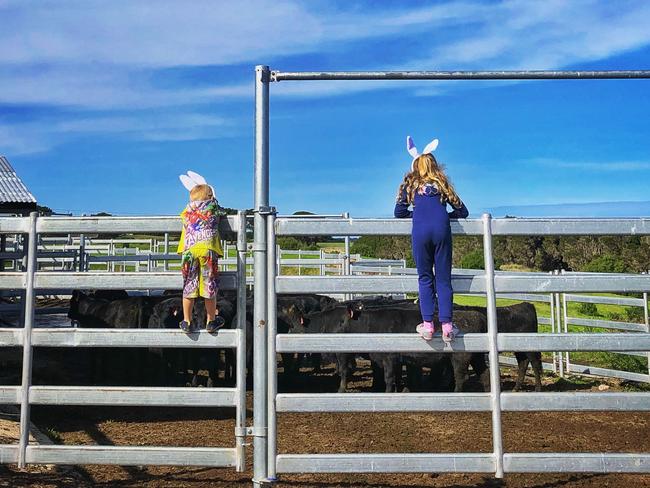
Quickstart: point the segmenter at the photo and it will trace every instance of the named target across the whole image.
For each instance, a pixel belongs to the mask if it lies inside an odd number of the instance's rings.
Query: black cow
[[[151,350],[162,363],[158,371],[163,375],[159,380],[166,384],[172,383],[179,372],[186,374],[188,370],[192,370],[191,385],[198,386],[198,373],[200,369],[206,369],[208,373],[207,387],[214,385],[218,377],[218,373],[221,368],[221,350],[194,348],[167,348],[161,349],[155,348]],[[148,323],[148,327],[154,329],[160,328],[177,329],[183,317],[182,304],[182,297],[166,298],[155,306]],[[234,380],[235,366],[234,353],[232,349],[226,349],[224,353],[224,377],[226,382],[230,383]],[[232,326],[235,315],[234,306],[226,300],[219,299],[217,303],[220,314],[226,322],[226,329]],[[206,323],[206,312],[203,300],[197,300],[193,309],[192,322],[197,325]]]
[[[148,319],[153,307],[152,300],[156,297],[131,297],[124,299],[110,301],[91,297],[80,291],[76,290],[72,294],[68,316],[72,322],[83,328],[120,328],[129,329],[146,327]],[[96,383],[107,377],[114,377],[118,382],[127,381],[141,382],[144,376],[143,365],[146,361],[146,352],[140,348],[128,349],[93,348],[92,353],[92,377]],[[112,374],[115,369],[117,374]]]
[[[497,307],[497,327],[499,332],[504,333],[512,333],[516,332],[529,333],[537,333],[538,329],[538,320],[536,310],[532,304],[527,302],[502,307]],[[518,375],[514,390],[516,391],[521,389],[529,363],[531,364],[535,378],[535,391],[541,391],[542,387],[541,381],[542,371],[541,351],[533,352],[515,352],[515,356],[518,364]],[[477,311],[486,316],[486,309],[482,307],[458,306],[454,310],[470,310]]]
[[[418,309],[413,307],[403,308],[370,307],[361,309],[350,304],[345,304],[325,311],[305,315],[302,319],[302,325],[296,327],[297,331],[312,333],[410,333],[421,319]],[[484,387],[488,386],[489,377],[483,353],[461,352],[454,352],[449,359],[448,353],[372,353],[368,355],[373,365],[373,371],[378,369],[383,371],[386,392],[398,391],[401,380],[401,367],[402,363],[412,367],[420,368],[426,366],[443,372],[451,359],[455,383],[455,391],[462,391],[467,378],[468,368],[470,364],[483,383]],[[482,332],[485,328],[485,316],[476,311],[466,311],[457,313],[456,322],[463,333],[473,333]],[[354,369],[353,354],[336,354],[336,366],[340,379],[339,392],[345,391],[348,378]]]

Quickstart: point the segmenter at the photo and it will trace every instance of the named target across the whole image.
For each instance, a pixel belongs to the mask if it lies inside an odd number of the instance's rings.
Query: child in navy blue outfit
[[[451,342],[459,331],[452,322],[452,312],[453,292],[451,284],[452,240],[450,225],[450,218],[467,218],[468,210],[458,196],[432,153],[438,145],[438,139],[434,140],[419,154],[410,136],[407,136],[407,150],[413,158],[411,169],[405,176],[399,188],[394,214],[398,218],[412,218],[412,249],[418,273],[419,291],[419,301],[423,322],[416,327],[417,332],[427,341],[432,339],[434,332],[433,318],[436,310],[436,297],[438,308],[438,314],[441,324],[443,341]],[[447,204],[454,209],[447,213]],[[409,210],[409,205],[413,205],[413,211]]]

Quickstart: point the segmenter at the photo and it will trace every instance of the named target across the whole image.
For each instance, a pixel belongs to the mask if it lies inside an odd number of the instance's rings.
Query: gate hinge
[[[254,213],[258,213],[261,215],[273,215],[277,213],[276,208],[273,206],[260,206],[259,209],[254,210]]]
[[[252,427],[247,427],[245,428],[245,432],[247,436],[258,437],[266,437],[267,435],[267,427],[259,428],[254,427],[250,426]]]

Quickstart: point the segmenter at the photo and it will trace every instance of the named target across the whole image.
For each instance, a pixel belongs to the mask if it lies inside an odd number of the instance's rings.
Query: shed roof
[[[0,155],[0,203],[36,203],[36,199],[18,176],[6,157]]]

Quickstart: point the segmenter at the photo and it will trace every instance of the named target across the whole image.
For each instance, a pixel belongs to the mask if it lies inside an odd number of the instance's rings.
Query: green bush
[[[648,369],[644,359],[639,357],[616,354],[609,354],[610,358],[609,368],[638,373],[647,373]]]
[[[643,323],[645,318],[643,309],[640,307],[625,307],[625,314],[627,322],[632,322]]]
[[[622,273],[628,271],[627,266],[622,259],[608,254],[597,257],[590,262],[585,266],[584,271],[591,272],[616,273]]]
[[[592,303],[580,303],[577,309],[580,314],[591,316],[597,316],[599,315],[598,310],[596,304]]]
[[[460,267],[466,269],[484,269],[484,255],[482,250],[475,250],[471,251],[463,256],[460,261]]]
[[[297,238],[292,236],[288,236],[286,237],[277,237],[277,243],[281,249],[286,250],[317,250],[320,248],[314,243],[308,243]]]
[[[485,265],[483,249],[477,249],[467,253],[461,257],[459,264],[459,268],[470,269],[484,269]],[[496,258],[494,265],[495,269],[499,269],[501,262]]]

